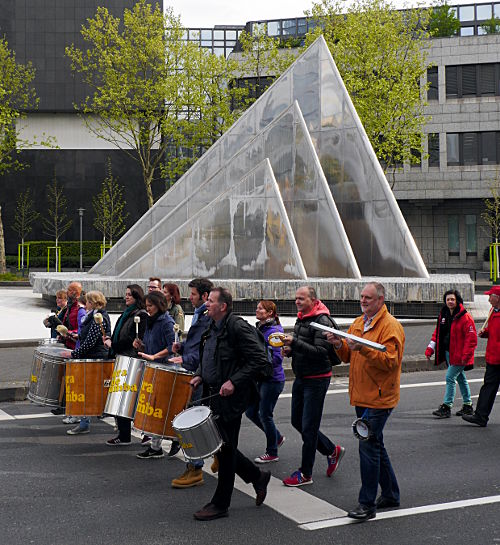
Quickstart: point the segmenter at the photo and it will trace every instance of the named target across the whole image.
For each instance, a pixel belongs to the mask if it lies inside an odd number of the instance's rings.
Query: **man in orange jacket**
[[[361,521],[375,518],[377,508],[399,507],[400,495],[397,480],[383,441],[383,431],[385,424],[393,409],[399,403],[401,365],[405,340],[405,335],[401,324],[389,313],[385,304],[385,289],[383,285],[375,282],[369,282],[362,290],[360,300],[363,315],[355,319],[348,332],[359,337],[384,345],[387,349],[384,353],[348,339],[344,340],[332,334],[327,335],[328,341],[332,343],[342,361],[350,362],[349,389],[351,405],[355,406],[357,416],[367,421],[370,431],[368,440],[360,440],[359,449],[362,486],[359,495],[359,506],[348,513],[348,517]],[[381,488],[381,495],[376,498],[379,483]]]

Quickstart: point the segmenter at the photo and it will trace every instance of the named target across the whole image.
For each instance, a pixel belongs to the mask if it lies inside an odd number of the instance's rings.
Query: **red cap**
[[[500,297],[500,286],[491,286],[493,287],[489,290],[484,293],[487,295],[496,295]]]

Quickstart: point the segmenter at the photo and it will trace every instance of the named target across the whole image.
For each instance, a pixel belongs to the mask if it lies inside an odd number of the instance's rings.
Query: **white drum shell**
[[[61,384],[64,380],[64,368],[67,358],[61,356],[62,352],[67,351],[67,349],[63,344],[55,342],[43,342],[35,349],[34,353],[28,392],[27,397],[30,401],[43,405],[51,407],[60,407]]]
[[[115,361],[110,387],[104,409],[104,413],[112,416],[127,418],[133,420],[138,402],[146,361],[141,359],[122,355],[117,355]]]

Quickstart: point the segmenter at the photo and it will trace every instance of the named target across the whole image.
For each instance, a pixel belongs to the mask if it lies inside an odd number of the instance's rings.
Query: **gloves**
[[[425,355],[427,358],[431,358],[432,357],[434,353],[434,349],[430,346],[428,346],[425,351]]]

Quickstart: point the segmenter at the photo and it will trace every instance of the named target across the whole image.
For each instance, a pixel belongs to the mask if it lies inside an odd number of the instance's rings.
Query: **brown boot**
[[[171,484],[173,488],[187,488],[202,485],[204,484],[203,476],[201,468],[197,469],[192,464],[188,464],[186,471],[182,475],[177,478],[172,480]]]
[[[219,463],[218,458],[216,453],[214,456],[214,460],[211,466],[211,470],[213,474],[218,473],[219,467]]]

